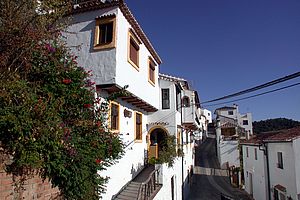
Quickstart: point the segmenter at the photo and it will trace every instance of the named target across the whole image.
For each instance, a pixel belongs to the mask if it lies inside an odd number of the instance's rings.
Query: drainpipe
[[[264,141],[263,143],[263,147],[265,148],[261,149],[260,149],[260,145],[259,148],[260,150],[263,150],[266,157],[267,173],[267,182],[268,186],[267,184],[268,192],[268,199],[271,200],[271,193],[270,182],[270,178],[269,163],[268,150],[268,146]]]

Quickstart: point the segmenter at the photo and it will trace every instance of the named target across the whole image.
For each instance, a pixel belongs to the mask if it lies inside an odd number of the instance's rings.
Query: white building
[[[252,114],[250,113],[243,114],[239,113],[238,105],[234,104],[232,107],[228,106],[222,107],[215,110],[215,113],[217,116],[224,117],[225,121],[227,120],[225,119],[233,119],[235,124],[236,122],[238,125],[246,130],[247,135],[244,136],[248,138],[251,137],[253,135],[252,120]],[[221,123],[223,123],[222,120]]]
[[[77,61],[80,66],[92,71],[97,90],[97,97],[106,97],[112,93],[120,91],[127,84],[128,95],[118,98],[110,103],[110,128],[119,135],[126,147],[124,156],[105,171],[101,171],[101,175],[109,178],[103,199],[119,199],[123,198],[132,199],[143,196],[149,191],[150,198],[159,200],[168,199],[182,199],[182,193],[187,199],[189,191],[190,179],[192,174],[194,161],[194,145],[192,137],[199,127],[196,121],[199,117],[195,111],[199,108],[199,99],[196,91],[190,90],[187,81],[180,79],[174,80],[169,76],[158,75],[161,60],[145,34],[125,3],[121,0],[103,1],[79,1],[74,7],[72,14],[72,21],[65,35],[68,44],[78,57]],[[176,137],[177,145],[184,151],[184,158],[176,158],[173,169],[164,164],[153,167],[147,165],[150,158],[158,157],[162,148],[161,141],[172,134]]]
[[[300,200],[300,127],[274,132],[261,133],[250,140],[242,142],[245,183],[245,190],[252,195],[254,199],[261,200],[267,199],[276,200],[291,199],[296,200]]]
[[[231,167],[240,167],[240,158],[239,141],[242,137],[242,139],[248,138],[253,134],[252,127],[252,117],[251,113],[243,114],[239,114],[238,106],[234,104],[231,108],[227,106],[216,109],[215,112],[217,120],[216,134],[217,150],[217,154],[218,158],[221,168],[225,169]]]

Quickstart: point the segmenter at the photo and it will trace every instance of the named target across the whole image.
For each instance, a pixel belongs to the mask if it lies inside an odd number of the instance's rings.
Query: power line
[[[259,96],[274,92],[278,91],[292,87],[299,85],[300,85],[300,81],[299,83],[292,84],[287,86],[276,89],[261,93],[254,95],[253,95],[246,97],[234,100],[228,101],[221,103],[219,103],[208,105],[205,106],[208,107],[220,105],[228,103],[230,103],[243,100],[248,99]]]
[[[296,73],[280,78],[263,84],[257,86],[244,90],[228,95],[222,97],[207,101],[202,102],[202,104],[206,104],[209,103],[226,99],[245,94],[258,90],[264,88],[289,80],[296,78],[300,76],[300,72],[296,72]]]

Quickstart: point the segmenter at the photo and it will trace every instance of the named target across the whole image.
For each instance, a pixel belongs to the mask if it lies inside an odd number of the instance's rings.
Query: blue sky
[[[142,0],[126,0],[126,2],[163,61],[160,72],[185,78],[190,82],[193,88],[199,92],[201,101],[209,100],[242,90],[300,71],[300,0],[191,0],[187,1],[155,0],[150,1]],[[236,102],[241,112],[252,112],[254,120],[283,117],[300,120],[300,85],[292,88],[243,101]],[[262,92],[295,83],[300,81],[300,77],[261,91]],[[206,107],[213,111],[218,106]]]

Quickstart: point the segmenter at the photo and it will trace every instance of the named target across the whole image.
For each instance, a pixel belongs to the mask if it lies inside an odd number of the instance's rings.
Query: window
[[[115,16],[111,17],[104,17],[96,19],[96,23],[94,41],[94,49],[98,50],[99,49],[114,48],[115,46],[115,30],[116,20]]]
[[[282,152],[277,152],[278,161],[277,166],[279,168],[283,169],[283,159]]]
[[[257,157],[257,148],[254,148],[254,154],[255,160],[259,159]]]
[[[174,175],[171,179],[171,199],[174,200],[175,198],[174,185],[175,185],[174,182]]]
[[[181,128],[177,128],[177,142],[178,148],[180,144],[181,146]]]
[[[135,114],[135,140],[142,140],[142,114],[137,112]]]
[[[141,43],[137,38],[137,37],[131,29],[130,29],[129,33],[128,46],[128,62],[134,67],[138,70],[139,68],[139,44],[141,44]]]
[[[250,148],[246,147],[246,156],[249,157],[249,149]]]
[[[233,111],[228,111],[228,115],[233,115]]]
[[[163,89],[161,90],[162,92],[162,109],[170,109],[170,102],[169,93],[169,89]]]
[[[286,188],[284,186],[277,184],[279,185],[275,185],[274,188],[274,200],[284,200],[288,199],[286,197]]]
[[[248,120],[243,120],[243,125],[248,125]]]
[[[114,131],[119,130],[119,104],[112,102],[111,104],[110,117],[110,121],[111,129]]]
[[[182,98],[182,106],[185,107],[190,107],[190,101],[189,97],[185,96]]]
[[[155,66],[156,66],[154,62],[150,57],[148,62],[149,70],[149,82],[154,85],[155,83]]]

